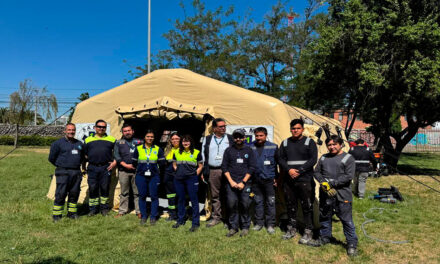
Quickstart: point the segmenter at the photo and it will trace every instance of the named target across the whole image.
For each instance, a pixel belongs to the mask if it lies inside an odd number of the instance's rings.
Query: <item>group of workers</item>
[[[213,134],[204,138],[201,151],[196,149],[191,136],[172,133],[164,150],[154,144],[155,134],[148,129],[143,140],[134,138],[134,131],[131,125],[125,123],[122,128],[122,138],[118,140],[106,134],[107,124],[103,119],[95,122],[95,134],[87,137],[83,143],[75,138],[76,126],[70,122],[65,128],[65,136],[52,144],[48,160],[55,166],[56,188],[53,210],[53,221],[57,223],[62,217],[65,201],[68,195],[67,217],[78,219],[77,204],[83,172],[87,172],[89,193],[89,217],[97,214],[108,215],[110,209],[108,203],[112,168],[118,166],[118,176],[121,189],[119,210],[116,218],[129,213],[130,188],[134,197],[135,210],[141,225],[145,225],[149,216],[151,225],[155,224],[159,216],[158,186],[164,184],[168,201],[168,220],[175,220],[174,229],[185,225],[187,200],[191,201],[192,217],[191,233],[200,227],[198,192],[199,182],[208,182],[212,211],[211,218],[205,226],[209,228],[223,222],[228,229],[226,237],[231,237],[240,232],[240,236],[247,236],[251,225],[250,204],[255,200],[254,231],[259,231],[265,227],[269,234],[274,234],[276,225],[275,188],[282,185],[285,195],[288,219],[287,229],[281,238],[292,239],[298,231],[297,212],[301,207],[305,229],[298,243],[311,246],[320,246],[334,242],[332,235],[332,217],[335,213],[341,221],[347,242],[347,255],[352,256],[357,254],[357,238],[352,216],[352,191],[362,199],[365,192],[365,184],[370,164],[376,162],[369,148],[364,146],[362,140],[358,140],[358,144],[350,149],[350,154],[343,151],[343,139],[333,134],[324,141],[329,151],[318,160],[318,150],[314,140],[303,135],[304,123],[302,119],[295,119],[290,122],[291,136],[283,141],[280,146],[268,141],[266,127],[254,128],[255,141],[249,146],[245,144],[245,130],[235,129],[231,135],[227,134],[225,119],[217,118],[212,121]],[[318,238],[313,239],[313,204],[315,197],[315,180],[320,184],[319,215],[320,225]],[[151,206],[147,211],[147,197],[151,198]]]

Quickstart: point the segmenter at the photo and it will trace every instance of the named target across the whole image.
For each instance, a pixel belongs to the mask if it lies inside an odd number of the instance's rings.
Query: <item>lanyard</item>
[[[225,134],[220,141],[220,142],[217,141],[217,137],[214,135],[213,135],[215,142],[218,148],[217,149],[217,156],[219,153],[219,149],[221,144],[225,137]]]
[[[149,165],[149,160],[152,152],[153,146],[150,147],[150,150],[149,153],[147,149],[145,145],[145,151],[147,158],[147,162]]]

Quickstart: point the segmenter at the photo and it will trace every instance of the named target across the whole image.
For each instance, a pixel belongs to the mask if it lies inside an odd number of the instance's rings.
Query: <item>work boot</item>
[[[154,219],[150,219],[150,225],[153,226],[156,224],[156,220]]]
[[[269,226],[268,228],[267,226],[267,230],[268,234],[273,235],[271,234],[275,234],[276,231],[275,230],[273,226]]]
[[[304,235],[303,235],[299,241],[299,244],[306,244],[312,240],[313,235],[312,230],[309,229],[305,229]]]
[[[319,237],[319,238],[315,240],[311,239],[306,245],[314,247],[318,247],[323,246],[329,243],[331,243],[331,239],[327,237]]]
[[[138,213],[136,214],[138,218],[139,219],[143,218],[142,217],[141,213]]]
[[[349,257],[353,257],[357,255],[357,251],[356,247],[352,246],[349,246],[347,250],[347,254]]]
[[[227,232],[226,237],[231,237],[235,235],[238,231],[234,229],[229,229],[228,234]]]
[[[53,221],[54,223],[59,222],[62,218],[62,216],[60,215],[54,215],[53,217]]]
[[[88,216],[94,216],[98,214],[100,212],[97,210],[91,210],[88,214]]]
[[[145,218],[141,218],[140,223],[141,226],[145,225],[147,221],[147,219]]]
[[[264,227],[262,226],[257,224],[257,226],[256,224],[253,228],[254,231],[259,231]]]
[[[184,224],[176,223],[171,227],[175,229],[176,229],[183,225]]]
[[[68,218],[75,220],[77,220],[79,217],[77,213],[70,213],[70,211],[67,215]]]
[[[283,240],[287,240],[292,238],[295,237],[296,233],[296,229],[291,227],[292,228],[288,228],[288,229],[284,235],[282,237]]]
[[[240,234],[240,237],[243,237],[248,235],[249,231],[249,229],[243,229]]]
[[[105,209],[101,210],[102,217],[103,216],[108,216],[109,212],[109,210],[108,209]]]
[[[115,218],[119,218],[123,216],[124,216],[124,214],[118,213],[118,214],[113,217]]]
[[[211,219],[213,220],[209,221],[210,222],[206,224],[206,227],[209,228],[221,223],[221,221],[216,219]]]
[[[199,228],[199,226],[192,226],[189,230],[189,232],[194,232],[198,230]]]

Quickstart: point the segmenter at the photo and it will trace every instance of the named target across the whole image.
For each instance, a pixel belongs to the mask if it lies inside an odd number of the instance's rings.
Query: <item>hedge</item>
[[[33,135],[31,136],[19,136],[18,139],[18,145],[21,146],[49,146],[55,141],[59,138],[58,137],[54,137],[46,136],[47,137],[37,135]],[[0,136],[0,145],[14,145],[14,137],[12,136]]]

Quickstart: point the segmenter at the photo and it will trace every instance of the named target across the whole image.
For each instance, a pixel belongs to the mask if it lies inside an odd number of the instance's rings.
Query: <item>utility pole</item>
[[[150,73],[150,60],[151,42],[151,0],[148,0],[148,59],[147,57],[148,62],[147,73]]]
[[[34,120],[34,124],[36,127],[37,123],[37,113],[38,107],[37,109],[38,105],[38,94],[35,99],[35,105]]]

